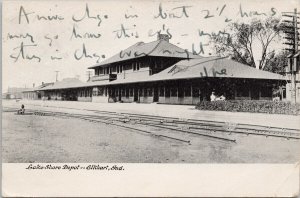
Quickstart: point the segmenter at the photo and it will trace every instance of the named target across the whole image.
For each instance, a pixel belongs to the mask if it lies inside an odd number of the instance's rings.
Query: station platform
[[[242,112],[207,111],[197,110],[193,105],[170,105],[151,103],[152,104],[130,103],[95,103],[89,102],[67,101],[52,101],[30,100],[22,100],[18,101],[14,100],[2,100],[2,107],[19,107],[23,104],[25,105],[25,109],[47,109],[63,111],[63,109],[75,109],[84,112],[87,110],[110,111],[110,112],[127,113],[141,114],[158,116],[171,117],[185,119],[192,119],[225,122],[246,124],[267,126],[274,127],[278,127],[296,129],[300,129],[300,116],[279,114],[250,113]]]

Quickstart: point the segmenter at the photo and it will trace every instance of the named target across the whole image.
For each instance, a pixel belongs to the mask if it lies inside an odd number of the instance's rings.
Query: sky
[[[165,33],[172,36],[170,42],[184,49],[197,51],[201,56],[214,55],[212,46],[208,44],[209,36],[199,36],[199,30],[209,34],[222,31],[233,21],[248,22],[259,14],[261,18],[273,15],[277,17],[286,11],[293,11],[296,7],[300,8],[300,1],[294,0],[272,0],[258,1],[234,0],[226,1],[222,0],[164,1],[152,1],[148,0],[136,1],[117,0],[105,1],[75,1],[71,0],[65,1],[3,1],[2,33],[2,92],[6,91],[8,87],[28,87],[38,86],[43,82],[54,82],[56,78],[56,71],[58,71],[58,80],[71,77],[78,77],[83,81],[87,80],[88,67],[96,64],[118,53],[122,50],[138,42],[150,42],[156,40],[157,32]],[[259,54],[261,50],[257,49],[255,53]],[[200,49],[200,45],[204,46],[202,52]]]

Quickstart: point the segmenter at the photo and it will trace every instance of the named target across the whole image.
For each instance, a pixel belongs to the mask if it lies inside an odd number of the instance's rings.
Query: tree
[[[280,23],[280,19],[272,17],[270,17],[263,20],[261,19],[254,19],[248,23],[244,23],[234,22],[229,24],[225,31],[229,34],[214,34],[211,38],[210,42],[215,50],[215,53],[222,56],[231,56],[239,62],[254,67],[261,69],[265,69],[266,66],[268,66],[268,70],[273,70],[269,68],[271,65],[276,66],[282,66],[275,63],[273,65],[272,61],[277,57],[276,50],[278,48],[281,37],[282,29]]]
[[[287,66],[287,58],[286,58],[290,53],[287,51],[280,51],[280,52],[276,54],[274,53],[271,55],[269,56],[272,57],[267,60],[265,65],[264,68],[265,71],[271,71],[269,72],[284,74],[285,72],[285,66]]]

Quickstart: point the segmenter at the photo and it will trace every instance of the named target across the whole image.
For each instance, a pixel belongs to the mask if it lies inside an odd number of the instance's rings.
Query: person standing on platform
[[[216,101],[216,97],[217,98],[215,94],[215,92],[212,92],[211,96],[210,97],[211,102],[212,101]]]

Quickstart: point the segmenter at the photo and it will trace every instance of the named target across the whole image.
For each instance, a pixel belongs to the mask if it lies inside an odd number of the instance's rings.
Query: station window
[[[143,89],[141,87],[139,90],[139,96],[142,97],[143,95]]]
[[[171,87],[171,96],[173,97],[177,97],[177,90],[174,86],[172,89]]]
[[[193,87],[193,97],[200,97],[200,93],[199,95],[200,89],[197,87]]]
[[[283,88],[283,97],[285,100],[286,96],[286,88]],[[299,92],[297,93],[300,93],[300,89]]]
[[[132,97],[133,97],[133,88],[130,88],[129,91],[129,96]]]
[[[178,89],[178,97],[183,97],[184,95],[184,91],[183,87],[179,86]]]
[[[238,86],[237,89],[237,97],[249,97],[249,88],[246,86]],[[262,97],[264,97],[263,95]],[[262,92],[263,94],[263,91]]]
[[[165,97],[170,97],[170,88],[169,87],[165,87]]]
[[[104,88],[100,87],[98,89],[98,95],[101,96],[103,95],[103,89]]]
[[[144,88],[144,97],[147,97],[148,96],[147,89],[148,88]]]
[[[261,97],[271,97],[272,95],[272,88],[266,85],[267,86],[261,86]]]
[[[98,88],[96,87],[94,87],[92,93],[93,96],[97,96],[98,94]]]
[[[191,86],[187,85],[189,86],[185,86],[184,89],[184,93],[185,97],[190,97],[191,95]]]
[[[129,97],[129,89],[128,88],[124,89],[126,90],[126,97]]]
[[[162,97],[164,96],[164,87],[160,87],[159,92],[159,96]]]
[[[153,89],[151,88],[147,88],[148,94],[148,96],[153,96]]]

